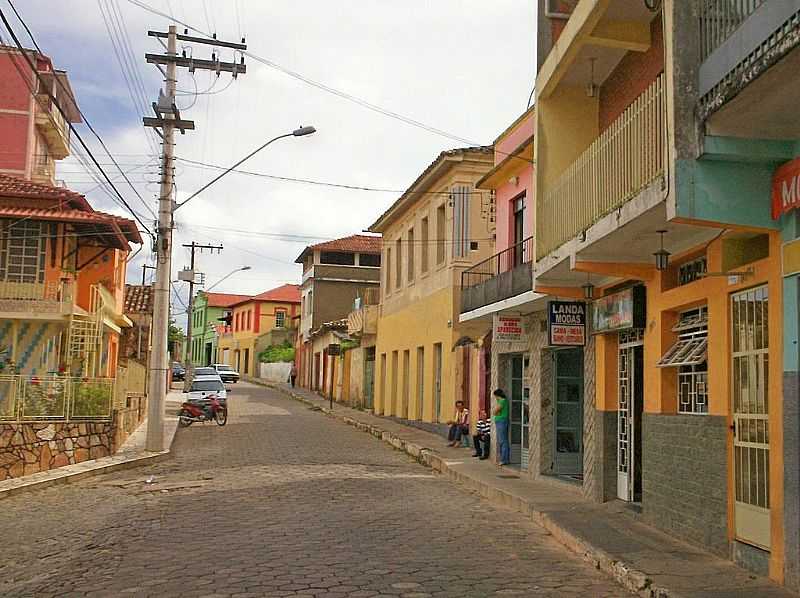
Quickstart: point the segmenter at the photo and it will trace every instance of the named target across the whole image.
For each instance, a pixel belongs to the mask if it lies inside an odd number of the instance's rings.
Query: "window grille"
[[[39,221],[21,220],[5,228],[0,239],[0,279],[8,282],[23,283],[44,283],[44,274],[46,243],[46,237],[43,223]]]
[[[286,312],[282,311],[276,311],[275,316],[275,328],[284,328],[285,324]]]
[[[679,286],[685,285],[700,279],[707,273],[707,258],[704,256],[683,264],[678,267],[678,282]]]
[[[676,343],[670,347],[659,362],[657,367],[678,367],[678,412],[689,414],[708,414],[707,348],[708,338],[708,308],[704,306],[682,313],[677,324],[672,330],[679,335]]]

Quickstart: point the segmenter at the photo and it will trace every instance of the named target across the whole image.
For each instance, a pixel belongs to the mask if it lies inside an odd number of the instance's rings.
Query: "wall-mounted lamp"
[[[660,249],[653,254],[655,257],[655,263],[657,271],[663,271],[667,269],[669,264],[669,259],[670,253],[664,249],[663,235],[668,231],[664,230],[659,230],[655,231],[661,236],[661,242]]]
[[[586,88],[586,92],[588,97],[595,97],[597,93],[597,86],[594,81],[594,66],[596,59],[595,57],[589,57],[590,69],[590,78]]]
[[[584,294],[584,298],[590,302],[593,298],[595,286],[590,282],[590,275],[591,274],[587,273],[587,281],[582,287]]]

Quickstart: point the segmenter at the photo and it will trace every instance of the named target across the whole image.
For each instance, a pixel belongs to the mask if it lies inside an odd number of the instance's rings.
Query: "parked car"
[[[205,367],[198,367],[193,370],[193,379],[200,377],[212,377],[217,378],[222,381],[222,379],[219,375],[216,369],[212,367],[207,366]]]
[[[223,382],[228,382],[235,383],[239,381],[240,376],[238,372],[233,368],[229,365],[225,364],[213,364],[213,367],[218,374],[221,378]]]
[[[216,396],[223,405],[226,405],[228,392],[218,375],[212,376],[195,376],[192,381],[189,391],[183,394],[187,395],[187,400],[194,401],[202,401],[212,396]]]
[[[172,367],[172,381],[185,381],[185,370],[182,365],[178,363],[174,363]]]

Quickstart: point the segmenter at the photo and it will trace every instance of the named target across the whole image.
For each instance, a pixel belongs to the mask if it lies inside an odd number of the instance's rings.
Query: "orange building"
[[[257,376],[258,354],[269,345],[280,344],[286,341],[292,342],[291,332],[293,328],[294,317],[299,313],[300,299],[300,290],[298,285],[286,284],[230,305],[231,324],[227,326],[220,338],[218,348],[218,360],[233,366],[244,376]]]
[[[87,392],[96,399],[102,395],[110,400],[119,352],[120,333],[132,323],[123,313],[126,261],[132,243],[142,244],[142,240],[134,221],[93,210],[82,195],[57,187],[30,182],[0,174],[0,388],[0,414],[15,419],[30,417],[81,415],[67,410],[78,408],[76,389],[70,390],[72,384],[94,384],[96,388]],[[48,400],[34,403],[31,385],[45,387]]]

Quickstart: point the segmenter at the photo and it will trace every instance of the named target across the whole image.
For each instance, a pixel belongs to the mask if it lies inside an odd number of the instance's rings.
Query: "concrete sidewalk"
[[[159,452],[149,452],[145,450],[147,419],[143,420],[139,426],[127,439],[114,455],[82,462],[32,474],[24,477],[8,479],[0,482],[0,499],[22,492],[80,480],[86,477],[152,463],[168,457],[178,426],[178,418],[174,415],[179,409],[182,398],[181,392],[171,391],[166,396],[165,441],[166,450]]]
[[[333,410],[329,410],[329,402],[312,392],[283,384],[261,383],[321,410],[328,415],[379,438],[497,505],[523,513],[545,528],[562,544],[616,579],[619,583],[642,596],[664,598],[723,598],[748,597],[771,598],[796,596],[766,579],[755,576],[725,560],[669,536],[641,522],[625,504],[617,501],[599,504],[583,500],[578,487],[558,481],[536,481],[517,475],[515,471],[471,458],[471,449],[447,447],[445,439],[441,436],[335,403]]]

